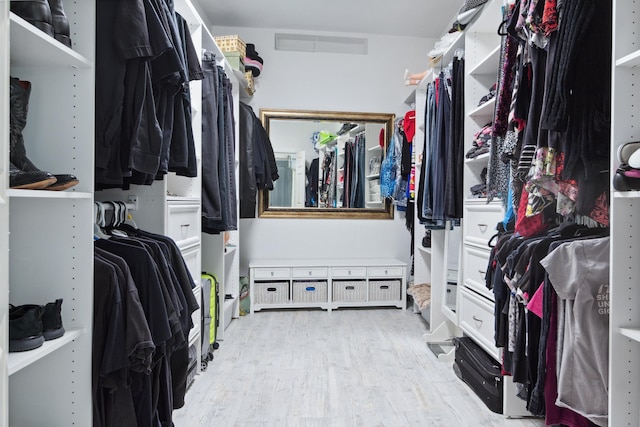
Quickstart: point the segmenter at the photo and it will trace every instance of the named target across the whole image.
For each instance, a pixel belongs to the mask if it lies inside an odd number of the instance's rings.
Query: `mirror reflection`
[[[380,197],[380,166],[383,159],[394,118],[393,114],[352,113],[279,110],[261,110],[261,117],[272,144],[280,177],[275,183],[272,192],[264,191],[261,196],[259,216],[301,216],[326,217],[336,215],[343,217],[377,214],[371,217],[392,217],[390,204]]]

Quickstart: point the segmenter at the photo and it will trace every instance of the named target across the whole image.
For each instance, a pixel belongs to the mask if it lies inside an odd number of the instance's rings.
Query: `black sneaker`
[[[32,350],[41,346],[44,342],[42,318],[43,312],[43,307],[39,305],[24,305],[15,307],[10,304],[9,315],[9,352],[18,352]]]
[[[49,303],[44,306],[43,314],[42,318],[44,339],[48,341],[54,339],[64,336],[65,330],[62,323],[61,312],[62,299],[57,299],[55,302]]]

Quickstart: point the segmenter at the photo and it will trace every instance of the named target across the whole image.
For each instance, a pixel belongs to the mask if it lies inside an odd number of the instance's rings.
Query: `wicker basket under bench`
[[[348,260],[332,259],[316,260],[302,259],[290,260],[256,260],[249,264],[251,303],[251,312],[267,309],[298,308],[319,308],[329,310],[345,307],[393,306],[406,309],[406,263],[393,259],[352,259]]]

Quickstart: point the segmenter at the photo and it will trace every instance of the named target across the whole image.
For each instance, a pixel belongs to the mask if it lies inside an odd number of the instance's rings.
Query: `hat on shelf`
[[[258,77],[262,70],[263,64],[263,60],[255,49],[255,45],[247,42],[246,47],[246,55],[244,59],[245,70],[250,71],[254,77]]]
[[[458,13],[457,19],[458,25],[467,25],[475,17],[482,7],[489,0],[465,0],[464,4],[463,4]]]

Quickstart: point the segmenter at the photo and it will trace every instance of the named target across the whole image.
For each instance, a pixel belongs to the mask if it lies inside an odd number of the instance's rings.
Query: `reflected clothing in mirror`
[[[305,205],[307,207],[318,207],[318,188],[319,166],[319,158],[314,158],[311,162],[309,167],[307,170],[306,200]]]
[[[349,208],[365,208],[365,199],[364,195],[365,189],[365,143],[364,134],[357,134],[353,141],[348,141],[345,145],[345,160],[343,168],[344,172],[344,188],[342,202],[342,207]]]

